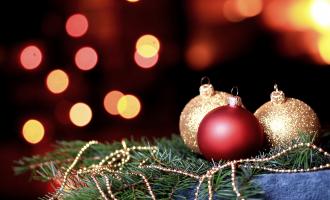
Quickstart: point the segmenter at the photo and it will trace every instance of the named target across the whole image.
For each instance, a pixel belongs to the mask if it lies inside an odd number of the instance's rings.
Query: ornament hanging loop
[[[200,95],[203,97],[209,97],[213,95],[214,93],[214,89],[211,83],[210,84],[210,80],[207,76],[203,76],[205,77],[202,77],[201,81],[201,85],[199,89]],[[206,80],[206,84],[205,82]]]
[[[231,94],[234,96],[238,96],[239,92],[238,87],[237,86],[233,86],[231,90]],[[235,91],[235,95],[234,93]]]
[[[205,85],[203,84],[210,85],[210,81],[209,77],[205,76],[201,78],[200,85]]]
[[[275,82],[274,87],[275,92],[276,91],[280,91],[278,90],[278,86]]]
[[[231,91],[232,97],[231,95],[228,99],[228,105],[232,107],[241,106],[242,106],[242,102],[240,97],[238,95],[239,91],[237,86],[233,86],[235,87],[232,87]]]

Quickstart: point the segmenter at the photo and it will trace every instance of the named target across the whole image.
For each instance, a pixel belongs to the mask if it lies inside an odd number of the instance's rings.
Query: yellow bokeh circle
[[[86,126],[91,120],[92,118],[92,111],[90,107],[87,104],[80,102],[73,105],[70,110],[69,116],[72,123],[77,126],[80,127]]]
[[[45,133],[45,131],[44,127],[41,122],[35,119],[31,119],[27,121],[26,121],[24,125],[23,124],[22,132],[24,139],[28,142],[32,144],[36,144],[40,142],[43,138]]]
[[[117,105],[117,109],[120,115],[121,116],[126,119],[131,119],[136,117],[139,113],[141,109],[141,104],[138,98],[133,95],[123,95],[119,100]]]
[[[160,44],[158,39],[154,36],[149,34],[147,34],[142,36],[137,40],[136,45],[136,50],[139,55],[143,57],[148,58],[155,56],[158,52],[160,48]]]

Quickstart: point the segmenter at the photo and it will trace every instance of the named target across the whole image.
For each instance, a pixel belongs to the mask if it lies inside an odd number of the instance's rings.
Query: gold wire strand
[[[197,175],[190,173],[186,172],[182,170],[167,168],[161,166],[153,165],[147,165],[142,167],[143,168],[152,168],[167,172],[171,172],[184,175],[187,176],[197,179],[201,178]]]
[[[91,176],[99,192],[104,200],[108,200],[108,199],[105,194],[101,188],[99,183],[96,177],[92,175],[93,176]]]
[[[213,198],[212,185],[212,181],[211,183],[212,179],[212,176],[210,176],[212,175],[208,176],[208,186],[209,200],[212,200]]]
[[[205,178],[205,176],[201,176],[199,179],[198,185],[196,186],[195,191],[195,196],[194,200],[198,200],[199,192],[201,185],[203,182]]]
[[[137,175],[141,177],[143,180],[152,199],[155,200],[156,200],[156,198],[152,190],[148,180],[146,177],[147,176],[145,176],[141,173],[135,172],[131,172],[133,173],[129,173],[132,174]]]
[[[236,194],[237,198],[242,199],[241,196],[241,195],[236,185],[236,167],[234,162],[232,162],[231,165],[231,181],[233,190]]]
[[[111,189],[111,185],[109,179],[106,175],[103,175],[103,176],[105,180],[107,191],[110,196],[113,200],[117,200],[117,199],[114,195]]]
[[[64,174],[63,179],[63,180],[60,187],[55,194],[55,195],[50,198],[50,200],[52,200],[58,198],[61,193],[62,193],[67,182],[68,181],[68,177],[70,173],[75,166],[79,160],[81,156],[90,146],[98,143],[98,141],[92,140],[85,144],[80,150],[72,163],[67,169]]]

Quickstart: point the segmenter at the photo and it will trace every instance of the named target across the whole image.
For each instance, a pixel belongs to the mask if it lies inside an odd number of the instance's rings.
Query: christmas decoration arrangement
[[[174,135],[169,139],[164,138],[152,140],[142,139],[141,141],[125,140],[118,142],[109,143],[73,141],[69,142],[63,141],[58,143],[54,151],[42,156],[25,157],[16,162],[15,171],[17,175],[32,170],[32,177],[37,180],[46,181],[54,185],[54,192],[45,195],[42,199],[184,199],[190,198],[189,191],[193,191],[192,199],[263,199],[265,193],[251,180],[257,175],[268,173],[302,173],[330,168],[330,154],[321,146],[315,143],[317,137],[321,137],[320,130],[320,124],[314,111],[306,104],[298,99],[288,98],[275,85],[275,91],[271,95],[271,101],[264,104],[253,114],[243,107],[236,87],[236,94],[216,91],[208,80],[206,84],[202,83],[200,89],[200,95],[193,98],[184,108],[179,121],[181,137]],[[271,148],[267,149],[265,143],[268,139]]]

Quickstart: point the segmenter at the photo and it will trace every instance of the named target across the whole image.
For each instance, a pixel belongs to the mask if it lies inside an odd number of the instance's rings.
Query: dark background
[[[309,33],[317,35],[315,30],[284,30],[269,26],[264,18],[267,6],[271,1],[264,1],[264,8],[261,14],[238,22],[228,22],[221,14],[224,1],[195,1],[141,0],[135,3],[113,0],[74,1],[60,0],[38,1],[24,1],[12,0],[0,2],[0,122],[1,196],[5,199],[16,198],[33,199],[46,193],[50,186],[29,181],[28,175],[14,176],[12,168],[13,162],[21,157],[44,153],[50,150],[55,140],[85,140],[96,139],[102,141],[111,141],[126,137],[138,138],[142,136],[153,137],[169,136],[173,133],[179,134],[178,126],[180,113],[186,103],[193,97],[197,95],[201,77],[208,76],[216,89],[229,92],[232,86],[238,86],[240,95],[246,107],[252,112],[267,101],[275,83],[289,96],[302,100],[311,106],[319,116],[323,129],[328,129],[330,120],[328,90],[330,74],[330,67],[316,56],[300,49],[298,37],[302,34]],[[125,93],[137,95],[142,104],[142,110],[136,118],[129,120],[110,115],[103,109],[103,97],[111,89],[119,89]],[[135,63],[133,57],[136,40],[142,35],[148,33],[157,36],[161,43],[158,63],[152,69],[141,69]],[[58,107],[69,105],[78,101],[84,101],[90,105],[93,111],[93,119],[87,127],[78,128],[69,122],[65,113],[56,116],[55,111]],[[18,58],[20,50],[28,43],[40,44],[44,51],[44,60],[36,70],[26,71],[20,66]],[[54,68],[65,69],[70,75],[71,83],[67,91],[58,95],[51,94],[45,86],[45,76]],[[92,70],[83,72],[76,68],[73,59],[74,52],[82,45],[91,45],[97,50],[99,58],[97,66]],[[46,135],[42,142],[32,146],[23,139],[21,132],[24,121],[33,117],[41,120],[45,124]],[[188,57],[189,47],[197,41],[205,41],[216,49],[211,60],[206,65],[196,67]],[[67,18],[77,12],[85,14],[89,20],[89,29],[82,38],[72,38],[66,34],[64,26]],[[195,55],[201,59],[205,56],[202,52]]]

